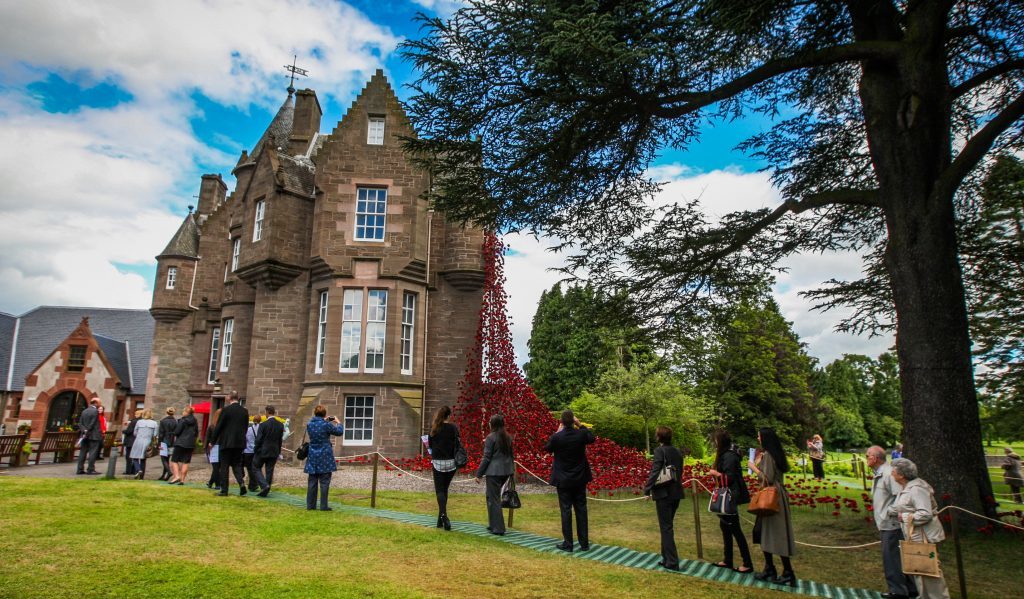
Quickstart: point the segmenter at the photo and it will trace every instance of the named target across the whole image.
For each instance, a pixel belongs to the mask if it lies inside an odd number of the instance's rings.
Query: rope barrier
[[[393,468],[401,472],[406,475],[428,482],[433,482],[433,479],[417,475],[398,466],[391,461],[385,456],[377,452],[372,452],[377,454],[382,460]],[[451,484],[464,484],[473,482],[473,479],[465,479],[461,480],[453,480]]]
[[[606,499],[595,497],[588,497],[589,500],[618,503],[621,502],[629,502],[649,499],[646,495],[627,499]],[[543,479],[516,460],[514,463],[524,470],[524,471],[532,476],[545,485],[552,486],[549,482]]]
[[[370,453],[347,456],[339,456],[335,458],[335,462],[347,462],[352,461],[357,458],[371,456],[379,452],[368,452]]]

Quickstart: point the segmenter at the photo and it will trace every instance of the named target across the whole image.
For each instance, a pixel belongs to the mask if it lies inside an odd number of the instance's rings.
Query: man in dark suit
[[[213,432],[210,443],[219,445],[221,491],[219,495],[224,496],[228,495],[229,485],[229,469],[233,470],[235,478],[240,487],[240,495],[245,496],[246,490],[242,466],[242,454],[246,444],[245,434],[249,421],[248,411],[240,405],[237,392],[233,391],[230,396],[228,405],[222,410],[220,418]]]
[[[545,450],[554,454],[550,483],[557,488],[561,517],[563,541],[557,548],[569,552],[573,552],[572,515],[575,510],[577,534],[582,552],[589,549],[586,485],[593,479],[591,470],[586,457],[586,445],[593,443],[595,438],[592,432],[581,424],[570,409],[562,412],[561,423],[556,433],[551,436],[545,446]]]
[[[92,398],[89,406],[80,414],[78,425],[81,436],[80,450],[76,474],[94,475],[99,474],[95,469],[95,465],[103,438],[103,434],[100,425],[98,407],[101,403],[100,398]],[[87,470],[85,465],[88,457]]]
[[[255,473],[257,482],[261,490],[258,496],[266,497],[269,493],[273,478],[274,470],[280,454],[284,432],[284,425],[275,417],[276,411],[274,407],[269,405],[265,407],[266,420],[260,424],[256,436],[253,463],[253,469]]]

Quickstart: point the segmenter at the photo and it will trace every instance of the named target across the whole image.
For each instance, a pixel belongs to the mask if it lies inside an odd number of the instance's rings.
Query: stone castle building
[[[156,320],[146,398],[155,409],[210,401],[214,410],[236,389],[252,414],[270,404],[299,431],[317,403],[344,420],[346,431],[339,455],[353,455],[375,450],[397,457],[419,453],[420,437],[437,407],[455,402],[476,331],[483,282],[482,231],[450,223],[429,208],[430,174],[412,165],[403,152],[400,137],[416,135],[382,72],[378,70],[330,134],[320,133],[321,108],[314,90],[293,90],[250,153],[243,152],[235,168],[236,188],[229,196],[220,175],[203,175],[196,212],[190,213],[159,257],[151,313]]]

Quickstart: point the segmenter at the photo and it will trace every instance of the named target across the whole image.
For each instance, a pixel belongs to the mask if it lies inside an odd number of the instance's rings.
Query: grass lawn
[[[784,594],[713,583],[672,574],[631,569],[540,553],[484,538],[334,512],[311,512],[255,498],[216,498],[205,490],[126,481],[67,480],[0,477],[0,524],[5,533],[0,539],[0,598],[159,597],[188,598],[229,597],[307,598],[312,597],[720,597],[757,598]],[[423,504],[425,495],[410,496],[409,505]],[[397,496],[388,496],[387,501],[397,508]]]
[[[216,498],[207,490],[126,481],[60,480],[7,477],[0,479],[0,522],[6,534],[0,539],[0,597],[198,597],[241,596],[252,597],[498,597],[760,597],[784,595],[658,572],[642,571],[544,554],[482,538],[346,514],[313,512],[251,498]],[[963,539],[969,596],[999,598],[1014,596],[1018,583],[1015,569],[1024,557],[1024,538],[1000,533],[991,537],[973,534]],[[878,547],[847,551],[800,548],[794,562],[797,575],[836,585],[884,590]],[[617,504],[590,502],[591,541],[658,552],[658,537],[653,505],[642,501]],[[872,526],[852,514],[837,519],[805,510],[795,510],[796,537],[799,541],[829,545],[857,544],[876,540]],[[516,512],[515,529],[558,537],[557,499],[551,495],[523,495],[524,509]],[[380,492],[378,507],[418,513],[436,513],[432,493]],[[680,556],[696,559],[692,499],[686,497],[676,521]],[[452,495],[449,508],[452,519],[486,522],[482,496]],[[721,538],[716,519],[706,512],[706,494],[699,505],[706,560],[721,557]],[[948,584],[956,596],[957,581],[951,542],[940,547]],[[366,490],[332,490],[332,500],[367,506]],[[755,553],[755,566],[763,564],[759,553]]]

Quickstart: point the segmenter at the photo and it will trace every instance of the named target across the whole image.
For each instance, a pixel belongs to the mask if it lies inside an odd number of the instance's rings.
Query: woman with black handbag
[[[438,507],[437,528],[443,528],[447,531],[451,531],[451,524],[447,514],[447,504],[450,485],[458,469],[466,465],[466,454],[462,449],[457,426],[450,422],[452,411],[449,406],[442,406],[435,415],[428,441],[428,446],[431,452],[433,481]]]
[[[741,467],[741,457],[732,447],[732,439],[728,432],[720,430],[712,434],[716,449],[716,457],[710,474],[720,480],[720,503],[712,509],[718,515],[720,527],[723,537],[724,559],[716,563],[716,567],[732,569],[740,573],[749,573],[753,571],[751,554],[744,534],[742,530],[738,510],[739,506],[749,503],[750,495],[745,483]],[[743,562],[742,568],[733,568],[733,542],[734,538]]]
[[[674,536],[673,521],[683,495],[681,480],[683,461],[682,453],[672,445],[672,429],[666,426],[657,426],[655,433],[656,440],[661,444],[654,451],[652,466],[648,479],[644,487],[644,493],[655,500],[661,538],[661,550],[662,560],[658,565],[670,570],[679,570],[679,559]]]
[[[501,536],[505,534],[506,530],[501,503],[501,492],[502,488],[515,471],[512,439],[505,429],[505,421],[503,415],[496,414],[490,417],[489,425],[491,433],[485,439],[483,455],[475,477],[478,484],[486,475],[486,499],[489,524],[487,528],[490,533]]]
[[[765,568],[763,572],[755,575],[756,579],[796,587],[796,580],[790,559],[795,553],[795,544],[789,504],[784,487],[784,476],[790,467],[780,441],[774,430],[769,427],[762,427],[757,434],[762,450],[756,461],[748,461],[748,467],[757,475],[761,488],[757,493],[770,496],[774,492],[777,503],[772,509],[758,514],[754,529],[754,542],[760,544],[765,558]],[[778,576],[773,560],[773,555],[780,555],[783,568],[782,576]],[[760,503],[752,498],[751,509]]]

